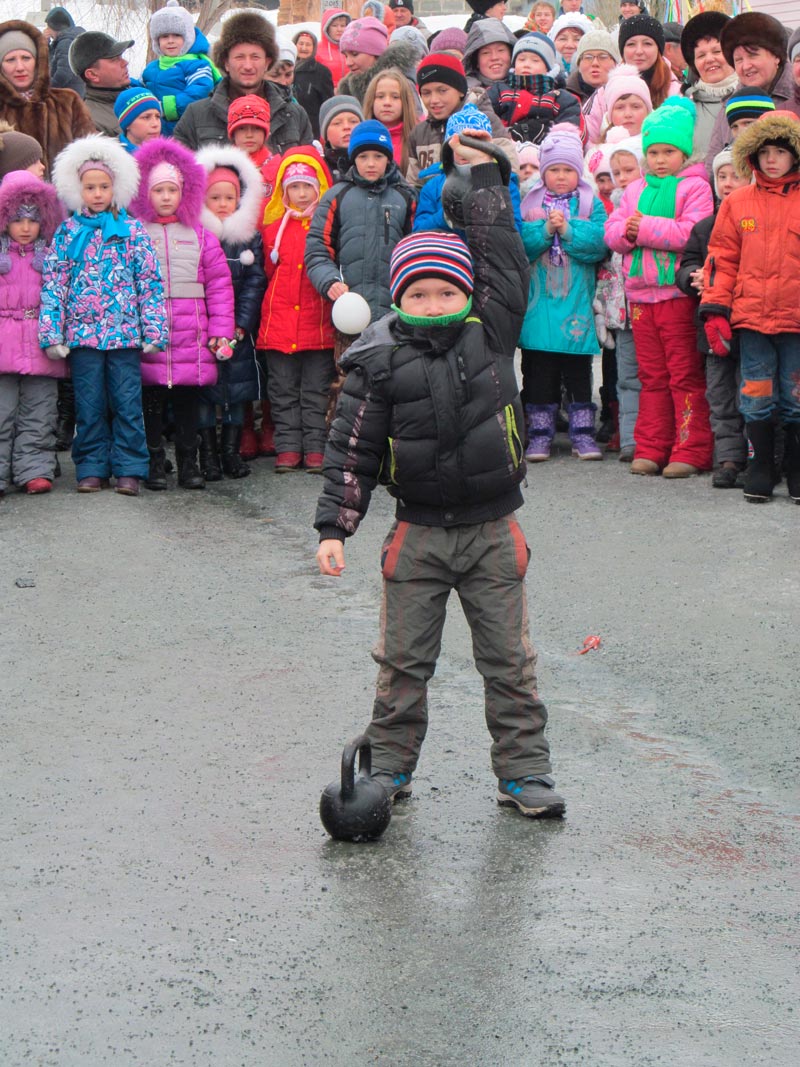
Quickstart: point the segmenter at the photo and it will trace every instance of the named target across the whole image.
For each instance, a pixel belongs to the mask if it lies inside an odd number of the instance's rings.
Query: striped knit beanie
[[[155,110],[163,114],[160,101],[149,90],[138,87],[123,90],[117,97],[114,104],[114,111],[121,130],[125,133],[134,120],[147,111]]]
[[[745,88],[740,88],[729,97],[725,104],[726,119],[729,126],[738,120],[744,118],[757,119],[768,112],[776,110],[775,103],[768,94]]]
[[[396,246],[390,260],[390,290],[394,304],[398,305],[403,293],[410,284],[424,278],[444,278],[449,280],[468,296],[472,293],[474,281],[472,259],[466,243],[457,234],[434,231],[420,231],[401,239]]]

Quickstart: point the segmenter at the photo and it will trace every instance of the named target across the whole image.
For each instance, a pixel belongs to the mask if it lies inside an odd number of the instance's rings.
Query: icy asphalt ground
[[[0,1064],[4,1067],[274,1067],[363,1063],[410,1067],[651,1067],[794,1067],[800,1060],[798,985],[798,660],[800,511],[780,490],[767,507],[745,505],[739,492],[712,491],[708,476],[685,482],[632,478],[616,459],[582,464],[562,453],[531,470],[521,522],[533,551],[528,591],[558,785],[570,805],[564,822],[531,822],[495,805],[479,679],[472,665],[468,630],[454,597],[431,699],[431,725],[411,802],[398,809],[382,841],[367,847],[328,841],[316,815],[320,790],[337,775],[341,746],[368,721],[375,670],[371,657],[380,596],[378,551],[391,519],[391,501],[379,490],[363,528],[347,547],[347,570],[340,581],[315,574],[313,516],[319,477],[274,474],[272,460],[257,460],[252,477],[194,492],[77,495],[70,463],[51,497],[8,496],[0,505],[2,832],[0,904]],[[600,650],[575,656],[589,633],[603,638]]]

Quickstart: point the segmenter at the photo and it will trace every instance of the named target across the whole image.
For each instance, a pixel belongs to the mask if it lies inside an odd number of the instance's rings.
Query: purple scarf
[[[542,203],[542,207],[546,219],[551,211],[556,210],[561,211],[568,222],[571,217],[570,205],[574,194],[563,196],[546,191]],[[555,266],[563,266],[565,261],[565,255],[560,240],[559,232],[553,232],[553,243],[549,251],[549,262]]]

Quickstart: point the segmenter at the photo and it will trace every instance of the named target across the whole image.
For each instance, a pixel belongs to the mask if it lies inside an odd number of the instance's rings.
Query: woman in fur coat
[[[262,198],[262,178],[258,169],[244,152],[232,146],[209,145],[197,152],[197,160],[207,174],[206,201],[201,214],[201,223],[219,238],[232,279],[235,308],[234,312],[236,341],[232,358],[219,364],[218,384],[203,389],[201,396],[200,421],[200,464],[206,481],[219,481],[223,473],[232,479],[249,475],[249,468],[240,455],[245,406],[261,398],[260,380],[254,345],[254,336],[258,328],[261,303],[267,286],[262,239],[259,232]],[[238,202],[220,210],[220,198],[211,194],[219,177],[236,179],[239,189]],[[221,439],[218,447],[216,426],[217,406],[221,408],[222,422]],[[234,180],[225,183],[236,187]]]
[[[20,20],[11,20],[0,24],[0,116],[17,130],[34,138],[42,146],[47,178],[58,153],[75,140],[97,131],[84,103],[73,90],[51,87],[48,42],[35,26]]]
[[[0,187],[0,331],[4,340],[0,350],[0,498],[12,480],[30,495],[51,491],[55,468],[54,450],[57,396],[57,380],[69,373],[64,361],[48,359],[38,343],[38,317],[45,252],[63,215],[55,190],[33,175],[23,171],[8,174]]]
[[[205,194],[206,174],[189,150],[172,139],[160,138],[141,145],[135,157],[141,173],[140,188],[130,207],[134,215],[142,220],[155,249],[162,272],[169,323],[169,339],[165,350],[146,353],[142,361],[145,425],[151,466],[145,486],[153,490],[166,489],[163,440],[163,406],[169,395],[175,418],[175,442],[179,487],[198,490],[206,486],[197,466],[197,437],[201,388],[217,382],[217,360],[230,358],[229,340],[234,337],[233,291],[227,262],[217,237],[199,222]]]

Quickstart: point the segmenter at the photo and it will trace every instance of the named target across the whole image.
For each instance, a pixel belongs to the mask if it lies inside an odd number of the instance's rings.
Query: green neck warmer
[[[452,314],[434,317],[416,316],[409,315],[393,304],[392,308],[397,314],[400,320],[407,325],[415,327],[445,327],[464,321],[470,313],[472,308],[472,296],[470,295],[464,308]]]
[[[639,197],[637,209],[644,215],[675,219],[676,197],[679,178],[673,174],[661,178],[648,173],[646,177],[646,185]],[[675,285],[676,253],[657,250],[652,250],[657,266],[659,285]],[[643,255],[644,249],[638,245],[633,252],[631,271],[631,276],[643,276]]]

